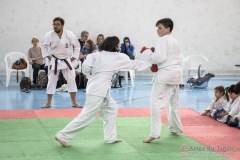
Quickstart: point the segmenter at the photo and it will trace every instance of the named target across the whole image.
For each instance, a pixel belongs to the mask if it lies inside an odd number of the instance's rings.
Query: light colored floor
[[[6,77],[1,74],[0,79],[2,81],[3,85],[0,84],[0,110],[11,110],[34,109],[40,109],[40,106],[46,102],[46,90],[33,90],[29,93],[22,92],[19,87],[19,83],[16,83],[16,76],[12,75],[8,89],[5,86],[5,81]],[[119,108],[149,108],[149,101],[151,90],[151,76],[136,76],[135,86],[131,86],[130,81],[128,85],[126,85],[124,80],[122,80],[123,88],[112,89],[112,97],[115,99],[119,106]],[[181,88],[179,93],[180,101],[180,107],[186,107],[191,108],[199,112],[202,112],[204,108],[208,105],[213,98],[213,90],[215,86],[222,85],[225,87],[235,84],[240,80],[240,76],[216,76],[209,81],[208,88],[204,89],[193,89],[186,86],[182,89]],[[70,98],[69,94],[66,92],[57,92],[54,96],[53,101],[52,108],[71,108]],[[77,102],[84,106],[85,100],[85,93],[83,89],[79,89],[77,95]]]

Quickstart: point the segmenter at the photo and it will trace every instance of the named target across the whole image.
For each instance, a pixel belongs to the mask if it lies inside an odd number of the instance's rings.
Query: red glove
[[[151,68],[150,68],[152,72],[157,72],[158,70],[158,68],[157,64],[152,64]]]
[[[153,47],[151,47],[151,51],[154,52],[155,50],[155,48]]]
[[[145,46],[141,49],[140,53],[144,52],[147,48]]]

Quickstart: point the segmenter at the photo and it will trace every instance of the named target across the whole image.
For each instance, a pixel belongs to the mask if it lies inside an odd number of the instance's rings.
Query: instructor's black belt
[[[57,61],[58,59],[65,62],[70,70],[72,70],[72,68],[68,61],[66,59],[68,58],[62,59],[60,59],[53,55],[52,55],[55,59],[55,64],[54,73],[56,76],[57,72]]]

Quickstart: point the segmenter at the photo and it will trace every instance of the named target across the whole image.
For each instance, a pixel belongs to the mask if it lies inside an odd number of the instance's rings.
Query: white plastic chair
[[[29,77],[29,63],[28,59],[26,55],[20,52],[9,52],[11,53],[7,53],[4,58],[6,65],[6,87],[8,87],[11,75],[11,72],[17,72],[17,69],[12,69],[12,64],[14,63],[21,58],[23,58],[27,63],[27,67],[26,69],[18,70],[18,72],[21,72],[25,74],[26,75],[22,75],[28,77]]]
[[[119,70],[125,72],[124,77],[125,79],[125,83],[128,84],[128,73],[129,71],[132,86],[134,86],[135,82],[135,70],[133,69],[123,69]]]
[[[200,72],[201,70],[201,75],[202,77],[203,73],[207,74],[208,62],[209,60],[205,57],[201,55],[191,55],[187,56],[184,60],[187,76],[186,78],[187,81],[190,77],[191,72],[193,71],[197,74],[198,69],[199,65],[201,65]]]

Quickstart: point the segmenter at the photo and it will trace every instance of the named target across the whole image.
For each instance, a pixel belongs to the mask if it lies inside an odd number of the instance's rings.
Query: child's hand
[[[155,50],[155,48],[153,47],[151,47],[151,51],[154,52]]]
[[[220,113],[216,115],[219,116],[221,119],[224,115],[224,113]]]
[[[157,64],[152,64],[152,66],[150,68],[152,72],[157,72],[158,71],[158,67]]]
[[[205,116],[208,114],[208,111],[206,110],[200,115]]]
[[[141,49],[140,53],[143,53],[147,48],[145,46]]]
[[[233,122],[234,122],[235,118],[233,117],[231,117],[230,121]]]

